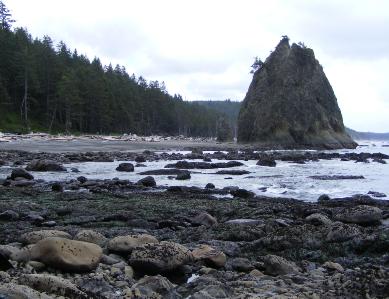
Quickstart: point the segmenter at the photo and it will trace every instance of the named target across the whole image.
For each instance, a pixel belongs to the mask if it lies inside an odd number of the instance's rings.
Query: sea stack
[[[329,149],[344,148],[355,148],[357,145],[345,131],[341,112],[339,108],[335,94],[324,72],[322,67],[316,59],[313,50],[302,45],[289,44],[289,38],[284,37],[275,49],[258,70],[256,70],[241,108],[238,121],[238,142],[245,143],[254,143],[265,147],[280,148],[325,148]]]

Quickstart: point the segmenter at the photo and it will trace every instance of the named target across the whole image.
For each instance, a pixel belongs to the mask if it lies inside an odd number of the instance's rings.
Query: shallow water
[[[300,164],[278,161],[276,167],[267,167],[257,166],[255,160],[247,161],[241,161],[246,165],[227,169],[235,169],[248,170],[251,174],[236,176],[214,174],[218,169],[204,170],[192,170],[191,179],[186,181],[178,181],[170,178],[166,175],[154,176],[158,185],[169,186],[175,185],[180,186],[192,186],[203,187],[208,183],[212,183],[218,188],[230,186],[237,186],[263,195],[272,196],[291,197],[307,201],[316,201],[321,194],[327,194],[331,197],[342,197],[357,194],[365,194],[370,191],[382,192],[389,195],[389,164],[381,164],[373,162],[367,164],[350,161],[335,160],[321,160],[317,162],[309,162],[305,164]],[[127,179],[134,182],[143,177],[138,173],[148,170],[163,168],[172,161],[160,161],[143,163],[148,167],[136,167],[133,173],[118,172],[114,169],[123,161],[113,162],[90,162],[65,164],[69,172],[59,173],[48,173],[32,172],[36,179],[43,179],[47,181],[74,179],[81,175],[91,179],[110,179],[114,178]],[[354,150],[339,150],[335,152],[378,152],[389,154],[389,147],[383,147],[388,143],[359,142],[368,146],[361,146]],[[366,179],[350,180],[316,180],[308,177],[319,175],[361,175]],[[3,166],[0,170],[0,178],[4,178],[10,173],[11,169]],[[77,173],[70,172],[73,166],[81,172]]]

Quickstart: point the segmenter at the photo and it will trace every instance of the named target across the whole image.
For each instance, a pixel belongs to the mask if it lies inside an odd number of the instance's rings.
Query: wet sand
[[[241,148],[242,146],[232,142],[228,143],[222,143],[214,141],[201,141],[179,140],[165,140],[157,142],[139,141],[117,141],[95,140],[84,140],[80,139],[68,140],[20,140],[9,142],[0,142],[0,150],[19,150],[31,152],[46,152],[51,153],[74,152],[103,152],[118,151],[139,152],[145,150],[153,150],[157,151],[166,150],[190,150],[194,148],[205,148],[209,150],[224,150]]]

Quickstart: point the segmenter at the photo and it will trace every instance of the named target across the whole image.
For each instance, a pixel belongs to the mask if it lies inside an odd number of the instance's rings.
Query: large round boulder
[[[22,234],[20,238],[20,241],[24,244],[34,244],[43,239],[51,237],[58,237],[62,238],[71,239],[71,235],[66,232],[57,230],[38,230],[40,231],[35,231],[27,233]]]
[[[140,185],[147,187],[154,187],[156,186],[156,182],[154,178],[151,176],[147,176],[143,178],[138,181],[137,184]]]
[[[75,240],[92,243],[102,246],[103,246],[106,244],[107,240],[107,238],[103,235],[100,233],[93,230],[82,230],[78,232],[74,238]]]
[[[340,221],[348,223],[353,223],[363,225],[375,224],[379,223],[382,219],[383,215],[382,216],[382,211],[380,208],[366,205],[360,205],[353,207],[349,208],[345,208],[334,214],[334,219]]]
[[[62,165],[61,164],[54,161],[48,160],[33,160],[27,165],[26,170],[31,171],[45,172],[49,172],[66,171],[66,168]]]
[[[266,271],[267,274],[274,275],[285,275],[287,274],[300,272],[300,270],[298,266],[293,262],[289,261],[282,257],[274,255],[268,255],[264,257],[264,264]]]
[[[150,235],[146,234],[140,234],[138,235],[134,235],[118,236],[114,238],[109,241],[107,246],[109,250],[109,251],[117,253],[128,254],[130,254],[133,249],[139,246],[149,243],[158,243],[158,240],[154,237]]]
[[[226,256],[222,251],[215,249],[212,247],[208,245],[202,244],[197,248],[192,251],[192,254],[195,260],[202,261],[208,265],[219,268],[224,266],[226,262]]]
[[[150,243],[134,248],[129,259],[130,264],[137,270],[147,273],[161,273],[171,271],[192,261],[193,257],[189,249],[184,246],[177,243],[163,241],[159,243]]]
[[[80,241],[70,240],[63,238],[52,237],[44,239],[35,244],[29,251],[31,260],[39,261],[50,267],[62,270],[76,272],[81,272],[90,271],[96,268],[102,256],[102,248],[96,244]]]
[[[118,167],[116,169],[117,171],[122,172],[133,172],[134,170],[134,165],[131,163],[120,163]]]

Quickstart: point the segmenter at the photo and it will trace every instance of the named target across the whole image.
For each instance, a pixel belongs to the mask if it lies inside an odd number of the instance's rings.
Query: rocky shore
[[[297,152],[272,153],[242,152],[223,152],[207,153],[197,150],[185,155],[149,152],[135,153],[112,152],[59,154],[12,152],[0,152],[1,165],[11,166],[14,170],[0,185],[0,298],[254,298],[385,298],[389,293],[389,202],[377,199],[380,194],[361,195],[345,198],[330,198],[323,194],[315,204],[288,198],[274,198],[256,195],[244,189],[234,188],[216,189],[211,182],[202,188],[186,187],[160,187],[151,173],[144,173],[145,177],[136,183],[125,180],[89,180],[83,177],[67,182],[46,182],[33,179],[34,171],[71,171],[61,164],[71,161],[129,161],[118,166],[118,171],[134,171],[132,166],[154,160],[166,160],[166,168],[158,170],[183,179],[198,169],[220,169],[229,173],[237,160],[254,159],[266,167],[277,167],[277,160],[303,163],[317,159],[335,159],[366,163],[385,163],[386,154],[372,154]],[[329,176],[316,179],[340,179]]]

